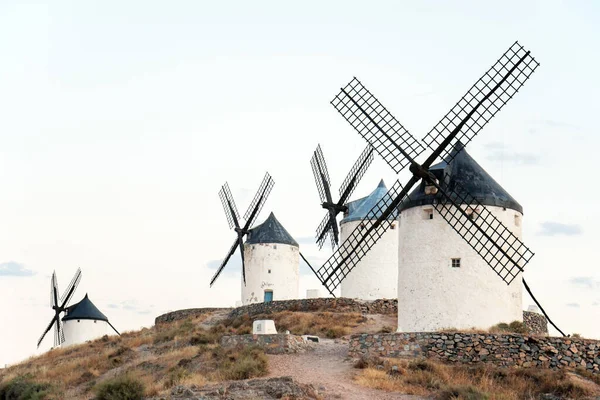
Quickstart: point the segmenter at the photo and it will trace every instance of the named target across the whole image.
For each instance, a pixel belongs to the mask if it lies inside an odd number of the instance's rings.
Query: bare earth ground
[[[354,383],[353,378],[357,370],[353,368],[351,361],[346,360],[348,345],[346,341],[327,339],[321,339],[315,350],[299,354],[269,355],[269,377],[291,376],[296,381],[306,384],[312,384],[326,400],[335,399],[361,400],[366,399],[370,400],[375,399],[389,400],[396,399],[421,399],[421,397],[386,392],[362,387]]]

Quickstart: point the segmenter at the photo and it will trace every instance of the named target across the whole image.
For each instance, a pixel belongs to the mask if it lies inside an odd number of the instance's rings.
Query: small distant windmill
[[[55,271],[53,272],[51,280],[51,293],[50,304],[55,313],[55,314],[44,332],[39,339],[37,345],[38,348],[46,335],[54,324],[54,346],[56,347],[62,344],[65,340],[64,332],[60,315],[62,313],[67,309],[67,306],[73,295],[81,279],[81,270],[78,268],[73,278],[60,299],[57,279]]]
[[[371,210],[360,226],[353,230],[348,238],[317,272],[318,278],[331,293],[372,247],[392,223],[389,217],[397,214],[398,208],[414,185],[423,179],[426,193],[442,198],[434,203],[435,208],[446,221],[485,261],[506,284],[510,284],[533,256],[532,252],[507,228],[472,196],[461,187],[449,185],[444,176],[436,176],[428,170],[440,155],[449,163],[463,148],[517,92],[540,64],[516,41],[485,74],[479,79],[449,112],[424,138],[424,142],[433,152],[420,164],[414,161],[425,149],[355,77],[340,93],[330,102],[367,142],[374,148],[397,174],[407,166],[413,175],[403,187],[398,180],[387,193]],[[464,209],[460,205],[474,205]]]
[[[246,281],[244,259],[244,251],[243,246],[244,242],[244,238],[249,232],[250,227],[254,224],[270,193],[274,184],[274,180],[267,172],[253,200],[244,215],[246,222],[242,227],[240,223],[241,219],[227,182],[222,187],[219,194],[229,225],[229,229],[234,228],[237,236],[230,250],[224,259],[222,263],[210,281],[210,286],[212,286],[237,248],[239,247],[242,261],[242,273],[244,285]]]
[[[373,160],[374,149],[369,145],[365,148],[349,172],[339,189],[340,199],[336,202],[333,200],[331,192],[331,184],[325,160],[320,145],[318,145],[311,159],[311,164],[322,207],[327,210],[327,213],[317,229],[316,239],[320,249],[329,235],[333,249],[339,245],[339,231],[336,218],[339,213],[347,211],[346,203],[356,188],[358,184],[366,172]]]

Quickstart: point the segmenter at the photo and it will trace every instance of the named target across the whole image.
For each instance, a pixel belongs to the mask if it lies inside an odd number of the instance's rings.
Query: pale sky
[[[165,311],[192,307],[233,306],[240,295],[240,272],[232,265],[211,290],[208,286],[215,264],[225,255],[233,239],[216,192],[228,180],[240,211],[244,211],[267,170],[277,183],[258,221],[272,211],[316,264],[329,256],[311,244],[314,231],[323,216],[308,160],[317,144],[321,143],[336,190],[365,143],[329,103],[341,87],[356,75],[414,136],[421,139],[516,39],[542,64],[524,87],[468,147],[469,153],[524,207],[523,240],[536,254],[526,270],[526,279],[552,318],[564,331],[600,339],[600,274],[596,254],[600,233],[599,190],[594,179],[600,140],[596,132],[600,85],[600,3],[551,1],[459,2],[338,1],[269,2],[159,1],[61,1],[31,2],[2,0],[0,4],[0,316],[0,365],[16,362],[36,352],[36,341],[53,315],[49,305],[50,274],[56,269],[62,291],[79,266],[84,274],[73,303],[87,294],[121,332],[152,325],[155,317]],[[378,155],[353,198],[370,193],[382,177],[390,186],[397,177]],[[321,284],[305,269],[301,279],[301,295]],[[51,333],[39,349],[44,352],[52,345]]]

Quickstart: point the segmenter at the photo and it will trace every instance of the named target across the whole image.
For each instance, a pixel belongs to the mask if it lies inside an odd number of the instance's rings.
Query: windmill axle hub
[[[336,214],[340,212],[347,212],[348,208],[347,206],[343,205],[339,205],[336,203],[325,202],[321,204],[324,209],[325,209],[334,211]]]

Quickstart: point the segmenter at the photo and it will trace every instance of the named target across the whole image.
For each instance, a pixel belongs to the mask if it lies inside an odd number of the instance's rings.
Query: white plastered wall
[[[372,300],[385,298],[390,299],[397,297],[398,258],[398,241],[397,222],[394,220],[393,227],[387,230],[373,247],[344,279],[341,284],[341,297],[354,298],[365,300]],[[351,221],[341,224],[341,230],[340,235],[342,244],[352,232],[362,221]]]
[[[242,280],[241,288],[243,305],[264,302],[264,290],[271,290],[273,294],[273,301],[295,299],[299,298],[299,247],[278,243],[276,244],[244,244],[244,250],[246,273],[246,286]]]
[[[106,321],[85,319],[78,320],[74,319],[75,320],[68,320],[63,322],[65,341],[61,346],[68,346],[81,343],[99,338],[109,333],[109,327]]]
[[[486,329],[500,322],[522,321],[522,286],[520,273],[508,286],[485,262],[453,229],[431,206],[417,206],[401,212],[398,231],[399,239],[398,302],[398,332],[424,332],[447,328],[468,329],[472,327]],[[522,214],[514,210],[491,206],[485,207],[521,240],[521,230]],[[451,258],[460,258],[460,268],[452,268]],[[433,220],[427,217],[428,210],[433,210]]]

